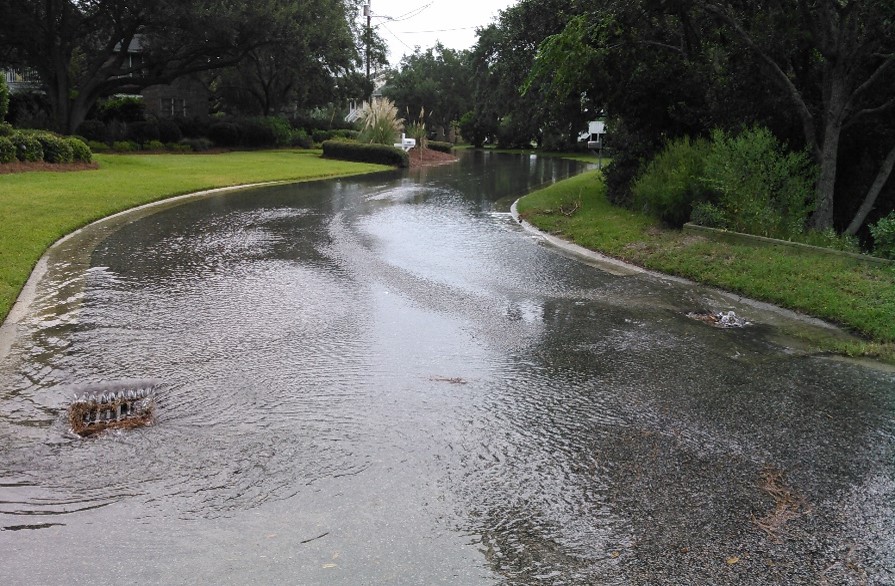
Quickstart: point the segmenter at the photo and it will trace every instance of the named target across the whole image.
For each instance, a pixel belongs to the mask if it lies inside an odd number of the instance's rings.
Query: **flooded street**
[[[246,190],[168,205],[86,230],[58,247],[0,366],[0,584],[515,584],[895,584],[895,371],[804,351],[787,335],[802,328],[827,335],[829,328],[705,288],[646,274],[603,269],[558,251],[519,226],[508,213],[511,201],[539,186],[582,171],[577,162],[467,152],[458,165],[329,181]],[[160,382],[155,426],[81,440],[69,433],[65,412],[75,384],[151,378]],[[687,317],[687,313],[724,310],[750,319],[745,328],[720,329]]]

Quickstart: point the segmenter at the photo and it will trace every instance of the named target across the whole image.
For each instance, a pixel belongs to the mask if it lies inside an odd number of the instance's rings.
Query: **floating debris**
[[[745,319],[736,315],[732,310],[727,312],[705,313],[690,312],[686,315],[692,319],[708,323],[714,326],[723,328],[744,327],[750,323]]]
[[[82,437],[87,437],[111,429],[128,429],[151,425],[154,418],[155,394],[160,384],[153,381],[134,381],[83,386],[75,389],[75,397],[68,410],[69,422],[72,432]]]

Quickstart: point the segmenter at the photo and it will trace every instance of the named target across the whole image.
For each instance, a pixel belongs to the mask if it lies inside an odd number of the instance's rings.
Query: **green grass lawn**
[[[519,215],[543,230],[562,236],[583,246],[646,268],[684,277],[838,323],[867,339],[867,343],[841,344],[826,349],[849,354],[870,355],[895,363],[895,267],[865,265],[848,259],[816,253],[795,254],[780,247],[765,247],[715,242],[674,230],[663,229],[652,218],[610,205],[605,196],[605,188],[598,173],[585,173],[524,197],[518,204]]]
[[[278,150],[213,154],[95,155],[100,169],[74,172],[34,172],[0,175],[0,322],[4,319],[39,258],[53,242],[88,223],[126,209],[173,196],[211,188],[271,181],[300,181],[348,175],[388,169],[384,166],[323,159],[318,151]]]

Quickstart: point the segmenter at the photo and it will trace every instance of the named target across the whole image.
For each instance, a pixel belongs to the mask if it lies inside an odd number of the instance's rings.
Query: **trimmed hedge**
[[[11,163],[16,160],[16,148],[12,141],[7,136],[0,136],[0,164]]]
[[[409,166],[409,158],[406,152],[401,149],[385,145],[371,144],[365,144],[333,140],[328,140],[322,143],[323,157],[344,160],[389,165],[405,168]]]
[[[26,162],[39,162],[43,160],[44,156],[43,148],[40,141],[38,141],[36,137],[31,134],[20,131],[15,131],[9,137],[16,149],[16,156],[19,161]]]
[[[33,135],[41,144],[43,151],[43,160],[48,163],[57,164],[64,164],[73,162],[73,153],[72,148],[65,139],[57,135],[47,132],[40,132]]]
[[[79,162],[88,163],[92,162],[92,152],[90,148],[86,143],[79,139],[74,137],[67,137],[64,139],[71,148],[74,162]]]
[[[453,150],[453,144],[448,142],[433,141],[429,140],[428,143],[428,148],[433,150],[446,153],[451,154]]]

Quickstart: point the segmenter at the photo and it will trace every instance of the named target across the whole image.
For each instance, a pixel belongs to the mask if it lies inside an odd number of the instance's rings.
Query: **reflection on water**
[[[894,570],[893,373],[802,353],[779,344],[780,315],[740,304],[708,290],[645,276],[614,276],[555,254],[521,231],[497,203],[580,170],[575,162],[470,154],[457,166],[248,191],[196,201],[141,217],[101,239],[86,268],[73,260],[54,264],[0,374],[0,541],[18,563],[0,568],[0,578],[21,583],[39,557],[45,581],[56,582],[98,547],[152,549],[152,561],[126,575],[148,582],[187,583],[184,570],[198,564],[219,582],[546,584],[711,583],[885,583]],[[156,426],[83,442],[66,433],[64,415],[70,385],[137,378],[164,380]],[[789,519],[780,536],[770,535],[753,522],[777,506],[759,480],[768,467],[781,471],[789,489],[811,507]],[[757,325],[740,330],[718,330],[687,318],[686,312],[724,309],[747,315]],[[81,576],[116,576],[113,562],[94,558]]]

